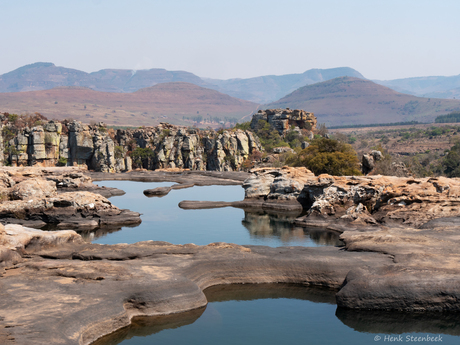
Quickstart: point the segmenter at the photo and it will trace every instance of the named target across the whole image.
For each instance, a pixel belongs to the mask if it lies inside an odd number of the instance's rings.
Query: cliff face
[[[117,172],[131,170],[133,165],[153,170],[163,168],[180,168],[197,170],[231,171],[240,170],[244,160],[248,158],[251,153],[263,150],[259,140],[252,132],[239,130],[216,132],[176,126],[164,123],[156,127],[147,127],[113,131],[106,128],[104,124],[100,123],[96,125],[85,125],[79,122],[62,123],[50,121],[42,125],[31,128],[18,129],[10,129],[17,132],[13,139],[5,142],[5,160],[13,165],[35,165],[42,166],[71,165],[86,166],[90,169],[105,172]]]
[[[131,130],[118,130],[115,139],[117,145],[125,150],[131,149],[134,142],[139,148],[150,148],[154,154],[142,163],[145,168],[153,170],[163,168],[183,168],[193,170],[231,171],[240,170],[242,163],[252,152],[263,150],[259,140],[252,132],[239,130],[216,132],[176,126],[164,123],[156,127]]]

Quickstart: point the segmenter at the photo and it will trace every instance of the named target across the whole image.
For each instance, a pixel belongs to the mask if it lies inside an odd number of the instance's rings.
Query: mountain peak
[[[21,67],[17,69],[27,69],[40,68],[55,67],[55,64],[50,62],[38,62],[30,64]]]
[[[436,116],[460,109],[460,101],[454,100],[421,98],[396,92],[391,89],[368,80],[353,77],[345,76],[302,87],[275,102],[268,104],[267,107],[274,108],[286,108],[301,109],[314,113],[320,123],[322,122],[328,125],[339,125],[362,124],[414,121],[426,122],[433,121]]]

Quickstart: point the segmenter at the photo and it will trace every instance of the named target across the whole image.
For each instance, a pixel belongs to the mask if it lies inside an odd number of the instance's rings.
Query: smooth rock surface
[[[342,252],[338,248],[331,247],[317,248],[273,248],[253,246],[246,247],[224,243],[214,243],[207,246],[185,245],[173,245],[163,242],[143,242],[131,245],[99,245],[84,243],[74,238],[71,243],[58,246],[41,244],[33,246],[25,245],[26,250],[14,266],[9,266],[1,273],[0,312],[3,317],[0,321],[0,327],[8,332],[15,344],[89,344],[103,335],[128,325],[132,317],[142,315],[162,315],[186,311],[204,306],[207,302],[202,290],[213,285],[240,283],[297,283],[335,288],[339,288],[347,273],[353,267],[390,264],[391,259],[383,254]]]

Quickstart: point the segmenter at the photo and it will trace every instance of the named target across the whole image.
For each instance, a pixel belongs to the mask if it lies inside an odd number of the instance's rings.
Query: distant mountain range
[[[63,86],[71,86],[86,87],[96,91],[111,92],[132,92],[161,83],[176,82],[185,82],[212,89],[229,95],[238,98],[258,103],[267,103],[278,99],[302,86],[319,82],[342,76],[352,76],[360,78],[364,78],[360,73],[350,68],[313,69],[301,74],[293,74],[278,76],[267,76],[245,79],[220,80],[216,79],[203,79],[191,73],[183,71],[169,71],[162,69],[139,70],[111,69],[106,69],[91,73],[87,73],[82,71],[56,66],[52,63],[39,62],[27,65],[0,76],[0,92],[16,92],[45,90]]]
[[[370,81],[351,77],[341,77],[324,82],[302,87],[277,101],[264,106],[262,108],[280,108],[305,109],[314,113],[318,120],[330,126],[339,125],[384,123],[410,121],[431,122],[436,116],[460,110],[460,100],[425,98],[399,93],[393,90]]]
[[[16,92],[44,90],[62,86],[76,86],[90,88],[97,91],[112,92],[132,92],[161,83],[174,82],[186,82],[216,90],[234,97],[258,103],[269,103],[281,98],[301,87],[345,76],[366,79],[362,74],[351,68],[345,67],[326,69],[312,69],[303,73],[282,75],[278,76],[270,75],[244,79],[230,79],[226,80],[202,78],[192,73],[184,71],[168,71],[164,69],[135,70],[117,69],[105,69],[90,73],[68,68],[56,66],[52,63],[39,62],[21,67],[13,71],[0,75],[0,92]],[[374,82],[399,92],[424,97],[449,98],[460,98],[460,75],[448,77],[439,76],[411,78],[391,80],[374,80]]]
[[[162,121],[180,124],[188,124],[184,117],[235,117],[239,119],[249,119],[250,113],[258,108],[281,107],[299,108],[314,112],[320,122],[330,125],[340,125],[382,123],[406,121],[432,121],[436,116],[460,109],[458,100],[441,98],[460,97],[460,76],[448,77],[425,77],[373,82],[365,79],[361,74],[352,68],[312,69],[300,74],[224,80],[201,78],[186,71],[169,71],[162,69],[138,70],[107,69],[90,73],[39,62],[22,67],[0,76],[0,111],[23,113],[37,111],[50,118],[61,118],[71,117],[88,122],[101,120],[111,124],[151,125]],[[414,97],[423,94],[426,98]]]
[[[178,82],[160,84],[131,93],[102,92],[80,87],[60,87],[47,90],[7,93],[0,93],[0,110],[18,114],[39,112],[48,118],[61,120],[71,118],[87,123],[93,121],[97,122],[102,121],[112,125],[135,126],[152,126],[164,122],[187,125],[192,125],[196,122],[190,118],[200,116],[204,118],[215,117],[222,118],[235,118],[240,119],[253,113],[257,110],[258,104],[234,98],[225,94],[189,83]]]
[[[203,79],[207,82],[212,85],[208,86],[235,97],[248,100],[259,103],[267,103],[281,98],[299,88],[306,85],[309,85],[343,76],[355,77],[365,79],[362,75],[354,69],[346,67],[341,68],[323,69],[312,69],[300,74],[290,74],[278,76],[273,75],[244,79],[231,79],[227,80],[209,79]],[[218,88],[211,86],[216,85]]]
[[[374,80],[374,82],[388,87],[399,92],[425,97],[447,98],[451,99],[454,98],[460,98],[460,75],[447,77],[441,76],[422,77],[401,79],[385,81]]]
[[[174,82],[179,81],[192,83],[199,86],[204,86],[206,83],[200,78],[192,73],[180,71],[169,71],[162,69],[139,70],[106,69],[91,73],[87,73],[82,71],[56,66],[52,63],[48,63],[39,62],[33,64],[27,65],[0,76],[0,92],[16,92],[45,90],[63,86],[71,86],[86,87],[96,91],[111,92],[132,92],[161,83]]]

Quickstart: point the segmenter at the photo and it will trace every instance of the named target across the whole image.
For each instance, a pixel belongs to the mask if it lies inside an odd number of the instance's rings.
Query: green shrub
[[[144,148],[136,147],[130,154],[131,157],[133,161],[133,164],[137,167],[142,167],[144,162],[154,156],[154,152],[152,149],[148,148]]]
[[[67,158],[63,157],[60,157],[57,164],[59,166],[66,166],[67,164]]]
[[[251,130],[251,127],[250,126],[251,122],[249,121],[247,122],[241,123],[237,123],[234,128],[244,130]]]
[[[359,161],[356,153],[351,146],[333,139],[321,138],[319,139],[315,139],[311,142],[310,146],[300,152],[299,155],[289,157],[286,162],[295,166],[305,166],[317,175],[325,173],[337,176],[362,175],[359,168]]]
[[[124,158],[125,152],[124,154],[124,150],[122,146],[115,146],[114,151],[114,155],[116,159],[119,159]]]
[[[460,142],[458,142],[450,149],[449,153],[443,158],[442,165],[444,173],[449,177],[460,177]]]

